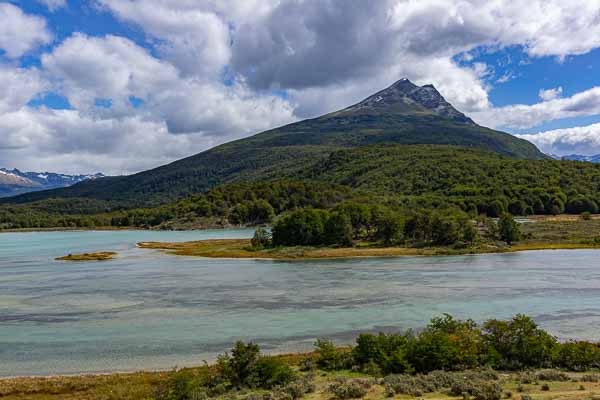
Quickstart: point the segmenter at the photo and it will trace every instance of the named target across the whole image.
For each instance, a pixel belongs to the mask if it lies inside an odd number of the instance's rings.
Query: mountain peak
[[[462,124],[475,125],[472,120],[457,110],[449,103],[444,98],[432,84],[428,84],[421,86],[416,85],[406,78],[402,78],[394,83],[389,87],[378,92],[355,105],[343,110],[343,112],[381,112],[385,110],[393,110],[393,112],[409,114],[426,111],[434,113]]]

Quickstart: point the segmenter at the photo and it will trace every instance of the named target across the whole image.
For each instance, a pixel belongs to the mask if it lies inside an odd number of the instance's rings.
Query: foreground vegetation
[[[291,400],[302,399],[405,398],[496,400],[504,399],[536,400],[560,398],[575,399],[595,399],[600,392],[598,369],[600,365],[600,347],[596,344],[582,341],[561,343],[540,328],[529,317],[518,315],[508,321],[490,320],[480,325],[470,320],[457,320],[448,315],[433,319],[425,329],[418,333],[410,331],[392,334],[361,334],[353,347],[336,348],[329,340],[318,339],[313,353],[296,355],[274,356],[263,355],[256,344],[237,342],[231,351],[218,357],[216,364],[167,372],[147,372],[92,376],[0,379],[0,397],[8,399],[68,399],[193,400],[200,399]]]

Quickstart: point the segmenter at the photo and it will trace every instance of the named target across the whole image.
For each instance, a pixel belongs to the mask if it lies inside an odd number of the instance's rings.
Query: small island
[[[58,257],[54,260],[63,261],[71,261],[75,262],[92,261],[104,261],[113,259],[117,252],[111,252],[107,251],[105,252],[84,253],[80,254],[70,254],[60,257]]]
[[[334,225],[325,238],[334,236],[334,240],[312,241],[298,241],[307,235],[308,227],[317,225],[306,221],[312,218],[300,218],[304,222],[298,222],[300,213],[304,217],[322,214],[322,211],[300,210],[279,220],[274,226],[272,231],[259,227],[252,239],[217,239],[186,242],[141,242],[136,245],[141,248],[162,250],[175,255],[214,258],[238,258],[288,260],[366,257],[437,256],[512,252],[533,250],[584,249],[600,248],[600,219],[589,219],[576,216],[548,216],[530,217],[520,222],[507,215],[497,220],[488,219],[475,221],[465,218],[454,224],[436,222],[428,226],[427,231],[439,230],[436,236],[446,240],[407,240],[409,233],[404,222],[392,225],[387,219],[378,230],[383,235],[357,238],[356,231],[343,223]],[[448,232],[452,233],[452,240],[448,240]],[[412,229],[411,236],[418,230]]]

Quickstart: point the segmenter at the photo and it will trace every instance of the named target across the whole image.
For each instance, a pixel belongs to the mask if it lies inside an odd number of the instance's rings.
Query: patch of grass
[[[113,259],[117,252],[95,252],[93,253],[71,254],[64,256],[56,258],[56,260],[63,261],[73,261],[77,262],[84,261],[103,261]]]

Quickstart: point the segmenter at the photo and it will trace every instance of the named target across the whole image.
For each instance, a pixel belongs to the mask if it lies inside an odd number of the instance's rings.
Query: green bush
[[[317,339],[315,344],[317,356],[316,363],[319,368],[327,371],[331,371],[345,369],[349,367],[351,363],[350,355],[337,349],[333,343],[326,339]]]
[[[555,366],[575,371],[583,371],[600,367],[600,347],[597,345],[581,341],[572,341],[570,342],[562,343],[557,345],[555,351],[553,358],[553,362]]]
[[[382,333],[377,335],[369,334],[361,334],[357,339],[357,344],[352,351],[353,362],[365,372],[367,367],[373,372],[380,372],[384,374],[389,374],[402,373],[411,370],[410,365],[406,357],[406,353],[408,345],[411,339],[409,336],[393,334],[389,335]],[[374,369],[374,365],[378,367]]]
[[[288,365],[279,359],[274,357],[263,356],[258,359],[254,365],[250,376],[248,380],[249,386],[252,387],[267,389],[271,389],[277,386],[283,386],[288,384],[295,379],[295,373]]]
[[[255,344],[251,343],[246,344],[239,341],[234,346],[230,355],[226,353],[218,357],[217,364],[218,375],[233,388],[242,388],[246,387],[267,389],[288,384],[295,378],[295,372],[285,363],[276,357],[261,356],[259,346]]]
[[[220,355],[217,360],[217,369],[219,374],[234,387],[239,388],[253,384],[250,379],[253,375],[255,371],[254,369],[260,357],[260,350],[258,345],[251,343],[246,344],[240,341],[235,343],[230,355],[227,353]]]
[[[519,225],[510,214],[504,213],[500,218],[498,225],[498,231],[500,240],[504,241],[510,245],[511,244],[520,240],[522,235],[520,230]]]
[[[557,343],[556,339],[538,327],[532,319],[524,315],[518,315],[509,321],[489,320],[483,326],[483,335],[488,347],[488,362],[496,368],[509,369],[520,369],[528,367],[546,367],[551,365],[553,353]]]

